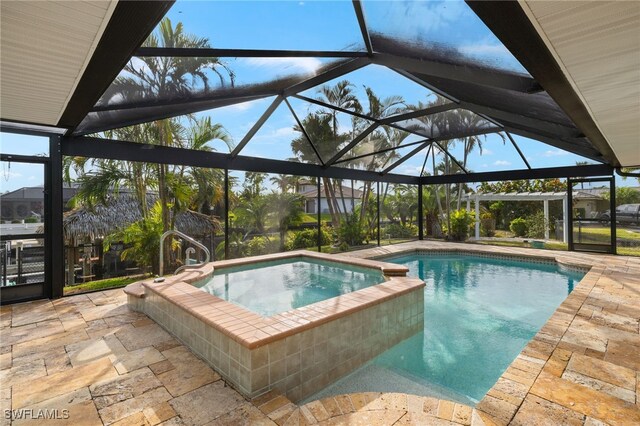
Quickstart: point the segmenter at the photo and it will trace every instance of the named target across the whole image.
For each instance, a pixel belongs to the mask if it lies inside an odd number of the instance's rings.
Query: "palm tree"
[[[336,153],[341,145],[347,142],[351,137],[347,134],[339,133],[335,136],[331,115],[312,112],[302,120],[302,125],[311,139],[315,143],[321,157],[325,158]],[[291,147],[296,156],[299,161],[309,163],[315,163],[317,159],[316,155],[305,136],[302,133],[302,129],[296,125],[293,130],[300,132],[300,136],[292,140]],[[322,178],[324,190],[333,224],[336,226],[340,223],[340,209],[336,199],[334,185],[331,179],[326,178]]]
[[[357,145],[352,151],[355,156],[367,153],[376,152],[382,149],[397,147],[408,137],[410,133],[388,126],[382,126]],[[382,99],[369,87],[365,87],[367,106],[366,115],[375,119],[381,119],[401,113],[407,109],[403,98],[399,96],[392,96]],[[385,153],[366,157],[353,164],[354,168],[359,166],[367,170],[374,171],[382,169],[398,157],[397,151],[389,151]],[[363,186],[363,192],[361,200],[360,223],[362,223],[367,210],[367,204],[372,193],[372,182],[365,182]],[[353,126],[361,131],[369,124],[356,117]],[[383,202],[388,188],[387,184],[383,196]]]
[[[290,226],[298,224],[301,222],[304,210],[304,198],[296,194],[286,193],[276,193],[274,192],[266,197],[268,201],[267,203],[278,225],[280,237],[280,251],[285,251],[285,245],[286,234]]]
[[[359,101],[353,92],[354,85],[346,80],[344,80],[337,83],[333,86],[325,85],[318,90],[319,95],[317,99],[323,102],[345,109],[351,110],[358,112],[362,109]],[[334,137],[337,137],[338,133],[338,121],[337,116],[338,111],[334,109],[330,109],[329,111],[323,111],[320,113],[330,115],[332,119],[331,121]]]
[[[107,237],[105,241],[105,246],[109,247],[112,243],[122,241],[126,246],[121,255],[122,260],[132,260],[138,263],[138,265],[151,265],[153,273],[158,273],[159,269],[159,261],[158,256],[160,237],[163,231],[161,213],[163,207],[158,201],[149,212],[147,216],[136,222],[132,223],[125,228]]]
[[[216,57],[177,57],[136,57],[136,61],[130,61],[124,68],[125,74],[117,79],[111,92],[126,97],[132,96],[158,99],[187,94],[196,88],[198,83],[202,83],[204,91],[208,91],[210,87],[208,71],[214,72],[219,79],[220,85],[226,85],[226,78],[233,86],[235,78],[235,74],[224,61]],[[143,47],[190,48],[211,48],[208,38],[195,36],[184,32],[183,24],[179,21],[174,27],[169,18],[165,17],[160,23],[158,31],[151,34],[143,44]]]
[[[261,234],[265,233],[267,218],[270,208],[267,197],[263,195],[258,195],[242,201],[238,209],[238,212],[240,216],[240,221]]]
[[[260,196],[260,194],[263,189],[263,183],[267,177],[267,173],[255,172],[245,172],[245,178],[243,184],[242,192],[241,197],[245,200]]]
[[[466,110],[456,110],[459,125],[462,131],[474,132],[482,129],[488,124],[486,120],[473,112]],[[477,148],[482,156],[483,148],[483,141],[486,140],[486,135],[477,135],[473,136],[468,136],[460,139],[464,145],[463,163],[462,164],[464,169],[467,169],[467,161],[470,154]],[[463,183],[458,184],[457,199],[457,211],[461,208],[462,189]],[[504,145],[506,141],[504,135],[501,133],[497,133]]]
[[[319,100],[344,109],[350,109],[354,111],[360,111],[361,107],[359,102],[352,89],[355,86],[346,79],[337,83],[333,86],[325,85],[318,90],[319,96]],[[330,213],[332,217],[332,222],[336,227],[340,222],[340,211],[335,190],[336,186],[340,191],[343,208],[343,212],[347,212],[342,186],[341,182],[336,180],[332,181],[328,178],[323,178],[323,186],[327,200]],[[318,115],[326,115],[331,118],[332,140],[324,140],[318,143],[335,147],[330,152],[335,153],[340,144],[348,139],[353,139],[355,136],[355,125],[350,136],[351,137],[339,137],[338,111],[333,109],[319,111]]]
[[[291,176],[282,174],[278,174],[280,175],[272,176],[270,179],[271,183],[277,186],[280,190],[283,193],[287,192],[292,186],[293,182],[291,178],[293,177]]]
[[[221,85],[225,85],[227,77],[233,86],[235,76],[228,66],[217,57],[137,57],[125,66],[123,75],[118,78],[112,88],[108,91],[107,96],[113,96],[129,99],[167,99],[188,94],[202,84],[204,92],[210,89],[209,72],[218,76]],[[185,33],[182,23],[177,23],[174,27],[168,17],[160,22],[159,30],[148,37],[143,46],[148,47],[187,48],[207,48],[211,47],[207,38],[199,37]],[[144,137],[144,142],[156,143],[163,146],[180,146],[184,139],[184,127],[178,118],[157,121],[144,126],[145,132],[140,132]],[[175,171],[165,164],[156,165],[158,191],[160,202],[163,207],[162,214],[163,230],[168,230],[173,227],[172,218],[168,207],[172,196],[188,195],[182,191],[178,181],[170,175]],[[213,136],[218,129],[209,122],[206,130]],[[181,208],[181,204],[173,203],[176,209]],[[177,184],[173,189],[168,187]]]

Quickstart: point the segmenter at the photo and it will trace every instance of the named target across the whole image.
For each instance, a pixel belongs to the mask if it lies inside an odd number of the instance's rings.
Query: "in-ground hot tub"
[[[163,283],[143,282],[132,285],[126,289],[131,307],[148,315],[196,352],[238,390],[248,397],[254,397],[275,388],[295,401],[314,393],[401,341],[421,330],[424,316],[424,283],[420,280],[405,277],[408,269],[403,265],[299,251],[216,262],[169,278]]]
[[[222,299],[244,307],[253,312],[266,317],[296,309],[378,284],[385,281],[382,270],[313,258],[306,256],[301,256],[226,267],[217,267],[210,279],[194,284],[198,288]]]

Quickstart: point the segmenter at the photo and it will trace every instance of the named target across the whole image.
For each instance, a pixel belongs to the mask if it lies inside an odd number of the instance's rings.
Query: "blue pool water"
[[[270,316],[328,299],[374,285],[382,283],[384,278],[381,272],[374,269],[358,267],[336,262],[330,262],[307,258],[303,260],[295,258],[268,262],[262,262],[235,267],[216,269],[211,280],[198,285],[202,290],[228,301],[242,306],[263,316]]]
[[[571,291],[584,274],[561,270],[556,265],[540,264],[462,255],[443,255],[412,254],[384,260],[408,266],[410,276],[418,276],[426,282],[425,293],[424,330],[388,350],[364,366],[309,399],[344,393],[369,391],[402,392],[445,398],[471,404],[480,400]]]

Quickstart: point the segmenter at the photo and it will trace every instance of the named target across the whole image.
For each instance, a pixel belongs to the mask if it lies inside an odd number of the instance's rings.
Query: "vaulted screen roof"
[[[163,2],[141,24],[137,34],[149,35],[151,25],[158,24],[145,43],[128,44],[117,68],[112,65],[101,77],[111,76],[111,84],[92,88],[96,95],[79,97],[61,113],[56,125],[69,128],[68,136],[78,137],[171,117],[203,117],[234,116],[236,122],[249,110],[254,112],[242,122],[242,133],[236,137],[228,151],[230,160],[242,155],[308,163],[325,168],[332,167],[359,169],[383,175],[391,173],[410,175],[441,174],[433,160],[447,158],[455,166],[445,174],[458,174],[494,170],[532,168],[532,160],[527,153],[533,140],[547,145],[549,155],[572,153],[579,159],[618,166],[620,162],[611,151],[601,133],[547,89],[535,76],[541,75],[532,57],[505,40],[505,31],[492,32],[501,25],[486,25],[491,8],[462,1],[390,1],[356,0],[352,2],[265,2],[259,1]],[[466,148],[455,141],[471,144],[491,136],[507,150],[515,152],[520,167],[504,159],[480,162],[467,161]],[[352,102],[334,101],[327,91],[344,80],[351,82]],[[334,135],[318,140],[316,121],[330,116]],[[269,144],[284,134],[290,135],[285,148],[269,150]],[[185,69],[165,68],[167,74],[158,79],[156,65],[177,64]],[[178,42],[182,32],[192,39],[185,45]],[[132,7],[130,2],[118,2],[118,8]],[[159,20],[165,12],[172,26]],[[85,71],[85,84],[90,84],[91,76]],[[520,8],[516,3],[500,10]],[[57,120],[49,119],[43,124],[52,124]],[[207,65],[196,65],[204,59]]]
[[[73,132],[78,136],[159,119],[213,110],[276,96],[230,154],[235,156],[256,145],[252,138],[264,137],[262,127],[274,113],[288,107],[299,130],[315,154],[296,159],[318,165],[369,169],[385,175],[416,155],[426,158],[431,154],[448,155],[458,166],[457,171],[467,171],[445,141],[501,133],[503,140],[516,144],[511,134],[541,141],[559,149],[596,161],[603,160],[600,153],[540,85],[506,49],[463,2],[356,2],[352,6],[345,2],[324,3],[320,12],[318,3],[311,3],[308,7],[288,2],[277,3],[245,2],[176,3],[168,15],[173,19],[179,19],[189,31],[207,41],[194,48],[167,46],[171,41],[161,42],[159,32],[135,53],[129,64],[105,92],[90,112]],[[356,110],[316,96],[327,83],[347,79],[366,67],[383,67],[433,96],[430,103],[415,105],[405,103],[397,118],[378,116],[372,111]],[[343,115],[352,122],[353,132],[342,141],[332,141],[330,151],[311,135],[304,117],[310,111],[319,114]],[[196,71],[192,85],[180,79],[166,78],[162,85],[152,78],[154,64],[177,58],[207,58],[212,67]],[[468,45],[468,37],[453,33],[448,35],[424,22],[430,18],[447,20],[482,40],[483,46]],[[202,26],[203,15],[225,20],[238,19],[250,9],[261,18],[238,27]],[[276,23],[277,14],[283,14],[281,31],[289,37],[274,37],[268,32]],[[332,7],[336,15],[331,35],[326,27]],[[293,100],[307,102],[306,110],[297,112]],[[283,65],[274,73],[273,63]],[[391,136],[402,140],[388,143]],[[529,163],[518,149],[527,168]],[[369,89],[376,91],[379,87],[371,84]],[[376,154],[385,160],[376,162]],[[376,82],[386,86],[394,83]],[[391,130],[404,133],[392,135]],[[285,18],[295,16],[294,22]]]

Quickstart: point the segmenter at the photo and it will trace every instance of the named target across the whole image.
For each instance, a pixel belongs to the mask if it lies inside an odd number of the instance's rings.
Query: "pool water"
[[[424,330],[388,350],[354,372],[307,400],[343,393],[373,391],[410,393],[453,400],[472,405],[481,399],[572,290],[574,285],[583,277],[584,273],[561,270],[554,264],[541,264],[463,255],[408,254],[401,257],[388,258],[384,261],[405,265],[410,269],[409,276],[419,277],[426,282],[425,293]]]
[[[384,282],[383,273],[374,269],[364,268],[341,263],[309,259],[294,258],[268,262],[262,262],[234,267],[215,269],[213,277],[208,281],[197,286],[209,293],[228,301],[242,306],[263,316],[270,316],[301,307]]]

